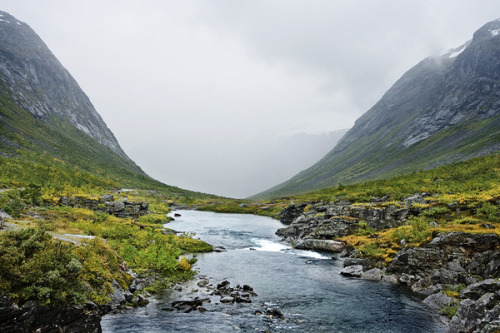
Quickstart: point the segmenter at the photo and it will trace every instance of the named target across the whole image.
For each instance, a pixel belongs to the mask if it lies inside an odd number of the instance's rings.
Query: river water
[[[365,281],[341,276],[342,260],[332,260],[330,254],[296,250],[281,242],[274,232],[283,225],[278,221],[261,216],[191,211],[180,211],[181,216],[166,226],[175,230],[191,233],[213,245],[225,247],[228,252],[200,254],[196,265],[199,275],[208,277],[214,285],[228,279],[232,286],[243,283],[253,287],[258,296],[252,297],[252,304],[218,304],[218,300],[206,306],[207,312],[194,311],[189,313],[163,310],[187,291],[197,289],[196,280],[185,285],[182,291],[169,291],[151,298],[148,306],[128,311],[123,314],[104,315],[102,322],[103,332],[328,332],[443,332],[445,328],[433,311],[421,303],[421,299],[413,295],[403,288],[380,282]],[[268,307],[277,308],[284,314],[285,320],[271,319],[267,316],[254,315],[256,311],[264,312]]]

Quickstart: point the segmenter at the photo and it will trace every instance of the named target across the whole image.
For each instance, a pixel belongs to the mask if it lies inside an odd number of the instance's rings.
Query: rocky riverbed
[[[405,285],[413,291],[425,297],[424,302],[444,314],[453,314],[448,324],[447,332],[481,332],[485,333],[498,332],[500,328],[500,239],[496,233],[485,233],[477,234],[461,232],[452,232],[437,234],[426,244],[419,247],[407,247],[402,242],[402,248],[388,265],[378,260],[360,258],[357,251],[334,239],[358,232],[362,222],[377,231],[404,225],[409,216],[418,216],[423,210],[413,203],[425,204],[425,194],[418,194],[404,200],[403,205],[381,205],[387,198],[379,199],[370,204],[354,205],[344,202],[326,204],[320,203],[304,203],[292,205],[281,212],[281,221],[288,225],[275,233],[298,248],[337,252],[344,258],[344,268],[341,273],[346,276]],[[485,224],[485,228],[495,228],[490,224]]]

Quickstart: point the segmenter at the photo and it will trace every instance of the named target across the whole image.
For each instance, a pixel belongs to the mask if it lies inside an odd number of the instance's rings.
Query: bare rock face
[[[107,200],[105,199],[114,199],[105,194],[103,197],[93,199],[60,197],[58,204],[61,205],[75,207],[82,207],[93,210],[114,215],[118,217],[127,218],[133,217],[134,218],[149,214],[149,203],[145,202],[131,202],[125,199],[113,201]]]
[[[5,12],[0,12],[1,17],[0,26],[0,79],[10,91],[12,95],[22,107],[30,112],[38,119],[49,122],[54,117],[66,120],[81,131],[90,136],[120,155],[125,156],[113,134],[107,127],[100,116],[96,111],[88,98],[70,74],[64,68],[35,32],[25,23],[18,20],[14,17]]]

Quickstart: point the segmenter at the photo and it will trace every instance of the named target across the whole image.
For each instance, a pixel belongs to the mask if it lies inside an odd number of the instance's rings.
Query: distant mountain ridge
[[[311,167],[301,172],[289,180],[256,196],[267,197],[303,193],[311,190],[335,186],[341,183],[348,183],[385,177],[435,166],[457,160],[462,160],[500,150],[500,19],[486,24],[474,33],[472,40],[442,56],[426,58],[403,75],[376,104],[356,121],[354,126],[340,141],[332,151]]]

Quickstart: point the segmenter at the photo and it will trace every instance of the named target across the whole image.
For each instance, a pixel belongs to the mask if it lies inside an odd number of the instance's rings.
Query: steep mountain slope
[[[47,47],[36,33],[26,24],[5,12],[0,13],[0,157],[9,158],[20,158],[36,163],[47,165],[49,160],[57,159],[65,163],[66,169],[74,168],[76,172],[84,171],[118,182],[121,186],[132,185],[139,186],[144,184],[155,185],[163,185],[147,176],[124,152],[115,138],[78,84]]]
[[[262,193],[256,197],[269,197],[301,193],[315,189],[335,186],[339,183],[350,183],[394,175],[482,155],[500,150],[500,19],[488,23],[474,33],[472,40],[440,57],[432,57],[425,59],[402,76],[373,107],[357,120],[354,126],[343,138],[332,151],[311,167],[301,172],[289,180]]]

